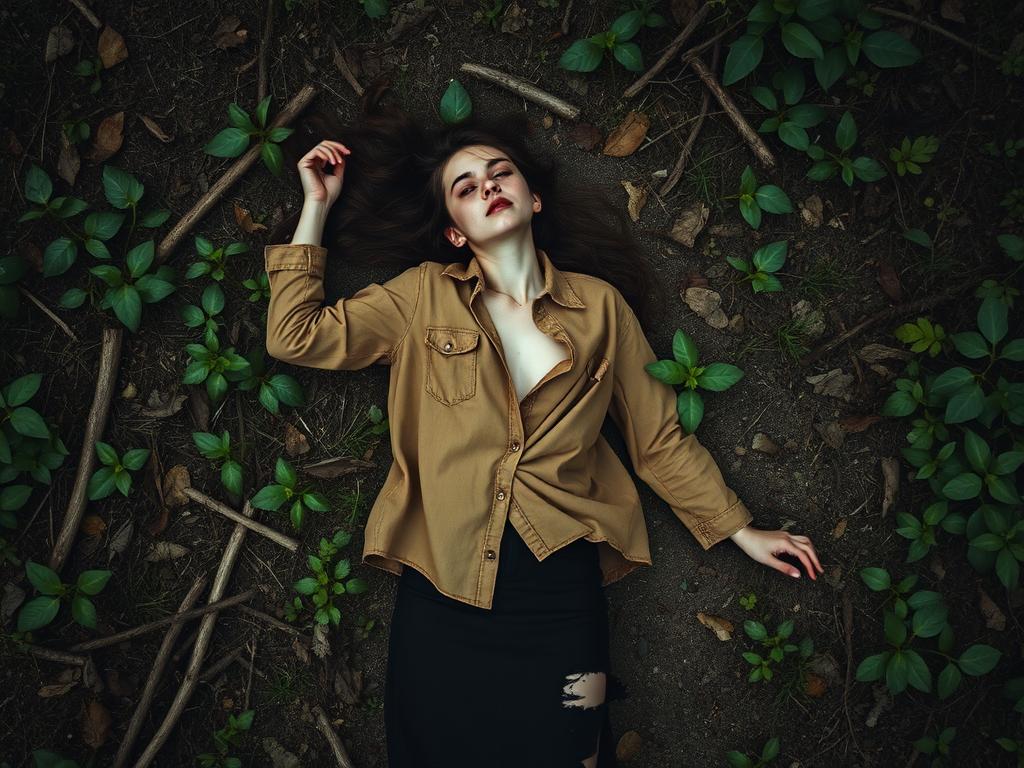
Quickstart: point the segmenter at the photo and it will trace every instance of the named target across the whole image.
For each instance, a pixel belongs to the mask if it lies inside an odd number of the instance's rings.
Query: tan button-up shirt
[[[443,595],[490,610],[506,517],[539,560],[581,537],[597,543],[604,586],[652,562],[643,510],[631,476],[600,432],[607,413],[621,431],[636,473],[667,503],[705,550],[751,522],[751,513],[726,484],[710,453],[678,423],[675,389],[651,376],[643,367],[657,359],[629,305],[611,283],[586,274],[558,270],[543,250],[537,250],[545,287],[532,306],[537,328],[566,346],[566,354],[519,403],[496,329],[480,297],[485,279],[475,255],[466,266],[425,261],[380,284],[374,283],[331,305],[324,305],[323,280],[327,250],[319,245],[267,245],[265,259],[271,289],[266,342],[269,355],[293,364],[325,369],[356,370],[377,363],[390,365],[388,407],[393,463],[366,522],[362,562],[400,575],[406,564],[422,572]]]

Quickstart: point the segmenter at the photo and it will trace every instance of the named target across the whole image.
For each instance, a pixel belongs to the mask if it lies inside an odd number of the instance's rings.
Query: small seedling
[[[934,755],[931,762],[931,768],[950,768],[954,764],[949,760],[950,744],[956,734],[957,729],[953,727],[946,727],[934,736],[926,736],[914,742],[914,747],[923,754]]]
[[[649,2],[644,2],[642,8],[629,11],[616,18],[612,23],[609,29],[585,39],[577,40],[563,53],[558,62],[559,67],[566,70],[580,72],[590,72],[596,70],[603,60],[606,51],[610,51],[615,60],[632,73],[644,70],[641,48],[632,39],[642,27],[658,28],[668,25],[663,16],[648,9]]]
[[[256,277],[243,280],[242,286],[251,292],[248,297],[249,302],[269,301],[270,296],[269,277],[266,272],[260,272]]]
[[[757,602],[757,596],[752,592],[745,595],[741,595],[739,598],[739,602],[742,607],[748,611],[753,610]]]
[[[812,128],[824,121],[826,114],[823,108],[817,105],[799,103],[805,92],[805,80],[802,70],[795,66],[791,66],[774,75],[772,85],[780,94],[764,86],[756,86],[751,89],[751,94],[760,105],[775,114],[764,120],[758,130],[762,133],[777,133],[779,139],[789,146],[801,151],[806,151],[810,143],[807,129]]]
[[[212,243],[204,237],[196,236],[194,240],[197,254],[199,259],[190,265],[185,275],[188,280],[207,275],[216,281],[223,280],[228,257],[249,252],[249,246],[242,242],[233,242],[218,248],[214,248]]]
[[[215,462],[221,462],[221,481],[224,487],[237,498],[242,494],[242,466],[232,458],[230,435],[226,429],[219,438],[211,433],[201,432],[192,433],[193,441],[204,457]]]
[[[216,334],[208,331],[205,335],[204,344],[190,343],[185,348],[192,361],[188,366],[183,377],[183,384],[198,384],[205,381],[207,392],[212,402],[217,403],[226,395],[228,388],[227,373],[241,373],[249,367],[249,362],[230,347],[221,350],[219,339]]]
[[[266,356],[262,346],[254,346],[247,355],[248,367],[237,372],[228,374],[229,381],[239,381],[239,389],[243,391],[256,390],[259,402],[268,412],[276,415],[280,413],[280,404],[295,407],[305,405],[305,398],[301,385],[292,377],[286,374],[268,374],[266,367]]]
[[[368,585],[364,579],[358,577],[347,579],[352,569],[348,558],[340,558],[332,565],[332,559],[351,541],[351,534],[343,530],[337,530],[330,541],[324,538],[320,538],[318,555],[310,554],[306,560],[313,575],[299,580],[292,585],[299,595],[309,597],[315,607],[314,618],[317,623],[324,625],[330,623],[337,626],[341,619],[341,611],[334,603],[335,598],[344,594],[359,594],[367,591]],[[303,609],[301,599],[297,596],[292,603],[299,610]],[[288,610],[289,615],[297,618],[297,613]]]
[[[939,148],[939,139],[934,136],[919,136],[912,140],[908,137],[904,137],[900,146],[891,148],[889,152],[890,159],[896,164],[898,176],[904,176],[907,172],[916,175],[922,173],[921,165],[930,162]]]
[[[51,471],[60,467],[69,452],[56,432],[28,402],[36,395],[42,380],[42,374],[31,373],[11,381],[0,390],[0,484],[12,483],[23,473],[28,473],[36,482],[49,485],[51,481]],[[8,506],[14,502],[9,500],[7,505],[0,505],[0,510],[9,512],[21,506]],[[0,513],[0,521],[5,519]]]
[[[150,450],[141,448],[127,450],[121,458],[112,446],[102,441],[96,441],[96,452],[103,466],[92,475],[86,488],[89,500],[97,500],[110,496],[116,488],[122,495],[127,497],[132,487],[132,478],[130,472],[140,470],[150,455]]]
[[[802,659],[808,659],[813,652],[813,642],[810,637],[805,637],[799,645],[787,642],[794,628],[793,620],[786,620],[779,625],[774,635],[769,635],[767,629],[762,623],[747,619],[744,623],[744,632],[752,639],[761,643],[764,648],[768,649],[768,655],[764,657],[754,651],[743,652],[742,657],[753,666],[748,676],[748,682],[771,681],[774,675],[772,664],[781,664],[787,653],[798,652]]]
[[[899,340],[911,345],[911,352],[919,353],[927,351],[930,357],[935,357],[942,350],[942,343],[947,337],[941,324],[934,324],[927,318],[922,317],[911,323],[902,324],[893,333]]]
[[[231,158],[241,156],[248,148],[251,140],[255,140],[260,144],[262,161],[275,177],[281,174],[283,166],[283,154],[278,143],[290,136],[294,129],[281,126],[267,129],[267,120],[271,98],[269,94],[259,102],[255,112],[255,124],[249,114],[233,101],[228,108],[229,127],[222,130],[203,148],[206,153],[218,157]]]
[[[88,628],[96,628],[96,609],[89,597],[99,594],[106,585],[112,574],[111,570],[89,570],[81,572],[75,584],[63,584],[59,575],[46,566],[28,559],[26,566],[26,574],[32,584],[42,595],[27,602],[18,612],[17,629],[21,632],[30,632],[49,625],[58,614],[62,602],[70,601],[72,616],[77,623]]]
[[[181,316],[186,326],[193,328],[203,327],[204,337],[208,350],[212,339],[216,344],[216,336],[219,326],[216,318],[225,307],[225,296],[219,284],[213,283],[204,290],[201,299],[200,306],[188,305],[182,308]]]
[[[289,516],[293,527],[297,530],[301,529],[305,508],[318,512],[327,512],[330,508],[329,502],[323,494],[313,491],[307,486],[299,487],[297,474],[291,464],[282,458],[278,458],[275,468],[275,482],[260,489],[251,500],[252,507],[276,512],[286,503],[290,504]]]
[[[739,209],[745,221],[755,230],[759,229],[762,219],[762,212],[774,214],[791,213],[793,209],[790,199],[782,189],[775,185],[759,185],[752,169],[748,164],[742,172],[739,193],[727,196],[722,199],[738,199]]]
[[[810,145],[806,151],[808,156],[815,161],[807,173],[807,177],[815,181],[823,181],[831,179],[838,171],[847,187],[852,186],[855,178],[867,182],[876,181],[886,175],[885,169],[876,161],[866,156],[851,158],[849,152],[857,141],[858,134],[853,115],[848,111],[842,115],[835,132],[835,141],[838,148],[838,153],[829,152],[817,144]]]
[[[240,737],[242,733],[250,729],[254,718],[254,710],[246,710],[237,716],[229,714],[228,723],[224,728],[214,732],[215,753],[203,753],[197,756],[197,761],[202,768],[241,768],[242,764],[241,759],[229,755],[231,748],[239,745]]]
[[[782,286],[775,274],[785,263],[789,244],[785,241],[777,241],[762,246],[755,251],[750,262],[741,258],[728,256],[727,260],[729,264],[744,274],[743,282],[749,280],[755,293],[782,291]]]
[[[778,737],[772,737],[763,746],[760,755],[756,760],[749,757],[745,754],[735,750],[731,751],[726,755],[731,768],[763,768],[776,759],[779,753],[779,741]]]

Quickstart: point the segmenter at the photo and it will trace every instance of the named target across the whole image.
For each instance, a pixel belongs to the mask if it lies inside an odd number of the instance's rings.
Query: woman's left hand
[[[807,536],[791,534],[783,530],[770,531],[757,529],[748,525],[730,537],[746,554],[756,561],[780,571],[788,575],[799,578],[800,570],[777,558],[777,554],[788,553],[798,557],[807,570],[811,578],[816,580],[815,568],[823,574],[823,570],[811,541]]]

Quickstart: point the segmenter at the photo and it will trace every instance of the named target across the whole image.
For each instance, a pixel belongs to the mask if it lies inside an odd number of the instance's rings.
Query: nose
[[[484,191],[485,199],[500,194],[500,188],[498,185],[497,181],[493,179],[482,185],[482,190]]]

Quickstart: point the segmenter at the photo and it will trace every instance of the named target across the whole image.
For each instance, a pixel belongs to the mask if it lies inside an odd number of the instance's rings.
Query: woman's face
[[[445,234],[454,245],[461,246],[467,241],[481,244],[506,238],[510,233],[530,226],[533,215],[540,209],[540,198],[531,192],[526,181],[515,164],[499,149],[484,144],[460,148],[446,163],[442,176],[443,189],[452,225],[445,229]],[[488,215],[489,206],[499,197],[508,200],[511,205],[499,209]]]

